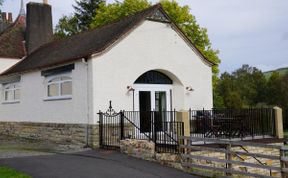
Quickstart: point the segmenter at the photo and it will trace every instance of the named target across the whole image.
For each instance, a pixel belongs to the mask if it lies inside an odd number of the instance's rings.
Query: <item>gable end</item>
[[[167,23],[171,23],[171,21],[167,15],[158,9],[159,10],[157,10],[150,16],[146,18],[146,19],[154,21],[164,22]]]

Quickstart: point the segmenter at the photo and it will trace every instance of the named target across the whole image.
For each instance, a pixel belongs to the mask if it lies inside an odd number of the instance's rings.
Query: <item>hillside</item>
[[[275,71],[279,72],[280,75],[285,75],[287,73],[288,75],[288,67],[284,68],[282,68],[275,70],[264,72],[265,77],[268,78],[269,78],[274,71]]]

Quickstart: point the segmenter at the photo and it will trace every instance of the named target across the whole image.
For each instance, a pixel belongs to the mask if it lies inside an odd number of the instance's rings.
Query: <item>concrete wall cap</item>
[[[187,110],[181,109],[183,110],[176,111],[179,112],[190,112]]]
[[[282,109],[282,108],[278,106],[274,106],[273,109]]]

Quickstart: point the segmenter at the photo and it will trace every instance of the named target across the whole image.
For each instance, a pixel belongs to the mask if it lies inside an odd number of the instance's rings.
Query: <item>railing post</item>
[[[98,114],[99,114],[99,141],[100,147],[103,146],[103,114],[100,110]]]
[[[120,111],[120,139],[123,140],[124,138],[124,111]]]
[[[226,155],[225,156],[227,161],[231,161],[232,159],[232,154],[230,153],[226,153]],[[226,169],[231,170],[232,168],[232,164],[230,163],[226,163]],[[231,144],[228,144],[226,147],[227,152],[228,151],[231,151]],[[227,173],[226,171],[226,176],[232,176],[232,174],[231,173]]]
[[[204,116],[205,109],[203,107],[202,114],[202,119],[201,117],[202,121],[203,128],[204,134],[204,139],[206,136],[206,131],[207,129],[206,128],[207,124],[206,126],[207,122],[206,124],[205,114]],[[205,144],[205,141],[204,142]]]
[[[287,169],[287,163],[286,161],[287,157],[285,157],[285,151],[288,149],[283,146],[282,148],[281,146],[280,153],[280,157],[281,173],[281,178],[287,178],[288,176],[288,175],[285,169]]]
[[[255,128],[254,129],[255,126],[254,121],[255,123],[255,119],[253,119],[254,113],[252,110],[252,108],[249,108],[249,123],[252,123],[252,139],[254,139],[254,135],[255,135],[254,130]]]
[[[276,137],[279,138],[284,138],[283,125],[283,120],[282,109],[278,107],[274,107],[275,114],[274,118],[275,116],[275,125]]]
[[[187,137],[190,137],[191,135],[190,131],[191,127],[190,129],[191,124],[190,126],[189,112],[184,110],[182,110],[177,112],[176,113],[176,120],[174,121],[178,122],[182,122],[183,124],[183,130],[182,134]]]
[[[157,142],[156,144],[157,138],[157,130],[156,126],[157,128],[155,117],[155,112],[153,111],[151,111],[152,119],[153,127],[152,131],[153,129],[152,138],[153,136],[153,141],[155,144],[155,148],[156,146]]]
[[[264,121],[265,113],[264,115],[264,110],[261,106],[260,111],[260,117],[261,127],[262,131],[261,129],[262,133],[262,137],[265,138],[265,134]]]

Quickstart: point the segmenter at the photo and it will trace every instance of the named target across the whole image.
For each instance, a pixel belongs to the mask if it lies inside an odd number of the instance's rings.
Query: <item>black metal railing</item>
[[[153,141],[155,144],[155,148],[157,152],[178,152],[178,148],[180,144],[179,136],[184,135],[184,126],[183,122],[176,122],[176,111],[123,111],[125,120],[129,125],[130,123],[130,129],[124,129],[124,138],[128,138],[140,140],[142,139],[147,140]]]
[[[275,116],[273,108],[250,108],[248,109],[230,109],[194,110],[189,110],[190,116],[190,126],[191,136],[205,138],[203,137],[218,138],[239,138],[243,139],[245,138],[249,139],[249,138],[253,139],[257,136],[263,136],[261,137],[270,136],[275,136]]]
[[[283,126],[285,130],[288,130],[288,108],[283,108],[283,112],[282,110],[283,116]]]
[[[184,135],[184,122],[176,122],[176,111],[126,111],[114,112],[116,111],[111,112],[108,110],[109,112],[104,113],[100,111],[99,113],[100,119],[100,143],[101,147],[120,148],[120,140],[127,139],[147,140],[155,142],[155,150],[158,152],[163,152],[174,153],[179,151],[180,139],[178,138]]]

